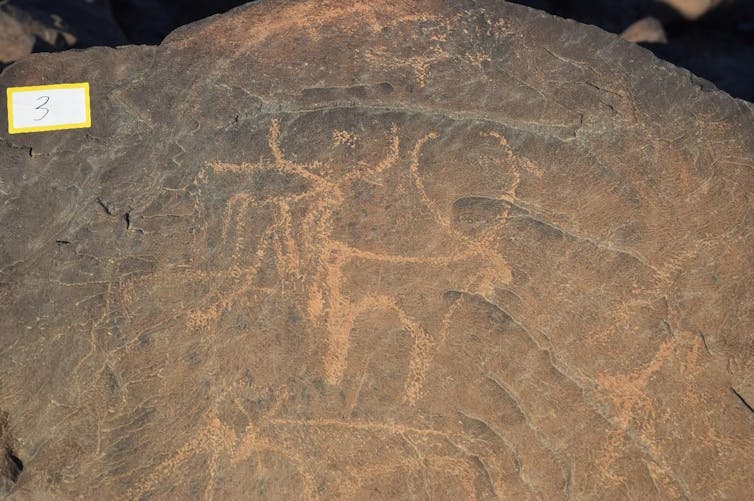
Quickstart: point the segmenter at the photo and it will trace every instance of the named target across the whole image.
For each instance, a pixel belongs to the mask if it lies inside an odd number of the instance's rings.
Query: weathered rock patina
[[[614,35],[501,1],[293,2],[267,0],[179,30],[158,47],[131,47],[33,55],[0,74],[2,86],[87,81],[92,85],[92,129],[2,136],[0,160],[0,408],[6,464],[0,485],[11,499],[466,499],[742,499],[750,493],[754,446],[753,277],[754,112],[751,105],[734,99]]]

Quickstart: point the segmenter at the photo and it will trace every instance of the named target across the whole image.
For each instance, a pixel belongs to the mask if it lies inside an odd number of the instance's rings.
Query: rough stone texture
[[[168,33],[177,27],[244,4],[243,0],[128,0],[0,0],[0,66],[18,60],[33,52],[47,52],[95,46],[119,46],[127,43],[142,44],[159,44]]]
[[[406,499],[745,499],[751,491],[754,453],[753,269],[754,109],[605,31],[498,1],[290,2],[268,0],[175,32],[160,46],[33,55],[0,74],[3,86],[89,80],[92,88],[92,129],[2,137],[0,163],[0,412],[7,416],[1,442],[24,466],[11,484],[11,499]]]

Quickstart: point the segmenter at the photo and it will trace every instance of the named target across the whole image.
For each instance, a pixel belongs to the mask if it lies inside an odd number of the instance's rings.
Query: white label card
[[[89,88],[89,83],[65,84],[23,87],[11,87],[7,89],[8,123],[8,129],[11,134],[18,133],[47,131],[91,127]]]

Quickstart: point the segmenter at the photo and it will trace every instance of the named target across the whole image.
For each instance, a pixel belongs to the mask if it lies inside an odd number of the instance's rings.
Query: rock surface
[[[170,32],[180,26],[247,3],[243,0],[161,0],[1,0],[0,5],[0,66],[20,59],[33,52],[47,52],[95,46],[119,46],[127,43],[142,44],[158,44]]]
[[[516,0],[514,2],[541,9],[560,16],[595,25],[649,48],[658,57],[685,68],[735,97],[754,101],[754,2],[742,0]],[[244,0],[84,0],[3,0],[0,4],[0,68],[33,52],[45,52],[97,46],[119,46],[127,44],[158,44],[175,28],[244,4]]]
[[[0,74],[2,86],[87,81],[91,84],[93,128],[2,137],[0,151],[0,385],[1,445],[6,458],[0,486],[11,499],[745,499],[751,490],[754,458],[754,253],[752,241],[754,177],[754,110],[613,34],[500,1],[296,2],[266,0],[175,32],[162,45],[33,55]]]

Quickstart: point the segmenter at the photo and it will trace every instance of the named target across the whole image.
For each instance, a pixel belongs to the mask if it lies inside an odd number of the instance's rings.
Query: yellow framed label
[[[89,87],[88,82],[49,85],[17,87],[7,87],[8,132],[12,134],[20,133],[50,131],[67,129],[86,128],[91,127],[91,117]]]

